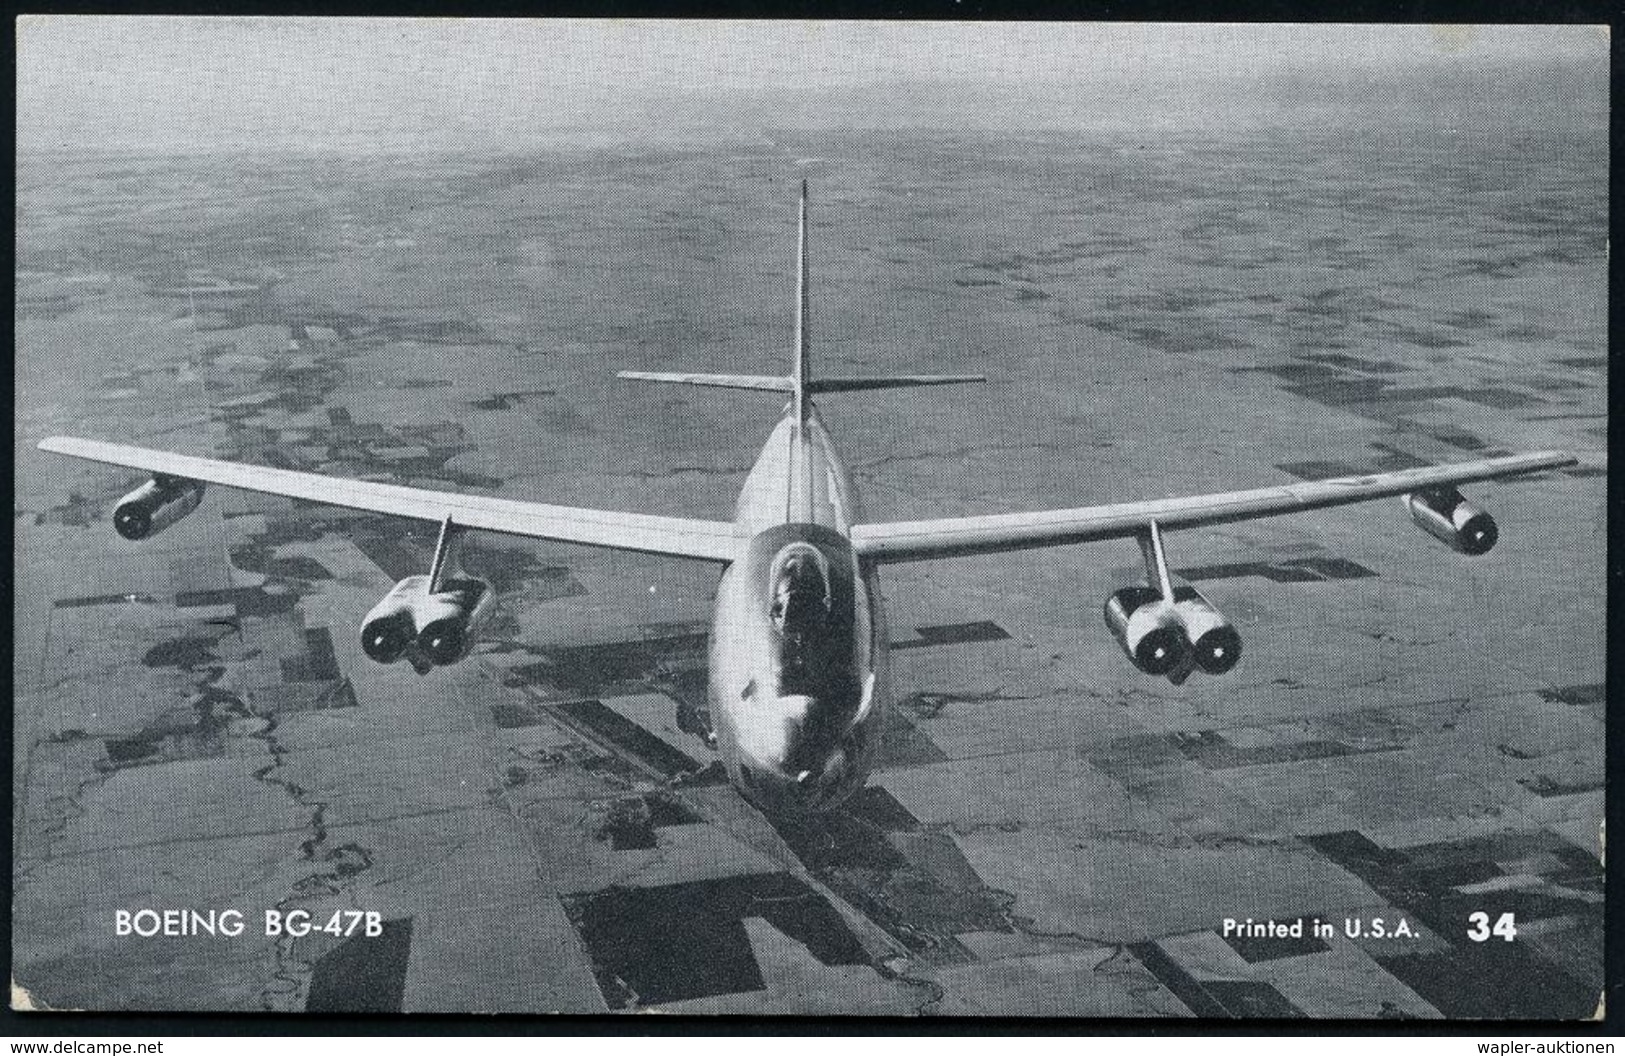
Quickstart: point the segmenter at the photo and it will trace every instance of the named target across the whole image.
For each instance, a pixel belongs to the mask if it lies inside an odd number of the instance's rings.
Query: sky
[[[997,120],[1050,128],[1078,121],[1077,107],[1056,106],[1057,90],[1088,84],[1179,99],[1187,87],[1215,82],[1246,86],[1308,78],[1359,84],[1427,70],[1526,70],[1583,60],[1601,70],[1600,93],[1606,93],[1607,30],[1590,26],[1466,26],[1206,25],[1093,23],[758,22],[590,20],[366,19],[26,16],[17,22],[18,129],[22,147],[175,146],[221,141],[262,143],[340,141],[502,142],[573,126],[693,124],[736,107],[752,121],[772,119],[774,99],[824,99],[823,107],[789,107],[789,119],[838,124],[939,123],[965,110],[965,91],[997,90]],[[890,107],[888,93],[907,85],[915,95],[936,85],[950,105]]]

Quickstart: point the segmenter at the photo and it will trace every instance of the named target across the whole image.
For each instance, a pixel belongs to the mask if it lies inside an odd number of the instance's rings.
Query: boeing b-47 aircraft
[[[1543,452],[1223,493],[1043,511],[888,523],[865,521],[852,481],[812,400],[823,393],[985,381],[977,374],[815,379],[808,358],[807,193],[802,183],[793,371],[787,376],[622,372],[623,379],[784,393],[789,403],[746,479],[731,522],[611,512],[330,477],[75,438],[52,437],[39,444],[46,451],[149,472],[152,477],[118,502],[112,519],[118,534],[135,541],[157,534],[197,507],[208,483],[441,524],[439,542],[429,571],[401,580],[363,620],[360,631],[365,654],[381,664],[407,659],[422,673],[466,658],[495,602],[491,583],[458,570],[454,543],[461,532],[479,530],[711,562],[722,567],[710,638],[709,703],[717,744],[731,779],[747,798],[768,813],[794,816],[830,809],[862,786],[873,762],[887,710],[887,640],[878,572],[884,564],[1123,538],[1140,542],[1146,583],[1120,588],[1105,601],[1104,621],[1132,663],[1145,674],[1182,681],[1194,672],[1222,675],[1240,658],[1241,640],[1236,627],[1193,587],[1173,580],[1165,553],[1165,533],[1402,495],[1415,524],[1463,555],[1483,555],[1497,542],[1493,518],[1464,499],[1456,486],[1575,463],[1564,453]]]

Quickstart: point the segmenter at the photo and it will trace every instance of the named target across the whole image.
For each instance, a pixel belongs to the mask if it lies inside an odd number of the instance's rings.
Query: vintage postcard
[[[49,16],[17,23],[13,1005],[16,1009],[1582,1020],[1602,995],[1609,36],[1606,27],[545,21]]]

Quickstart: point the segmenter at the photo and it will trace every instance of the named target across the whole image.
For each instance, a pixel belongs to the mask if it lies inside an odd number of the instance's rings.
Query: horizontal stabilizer
[[[793,391],[793,379],[786,376],[739,375],[631,371],[620,371],[617,376],[622,379],[671,384],[683,384],[719,388],[767,391],[789,393]]]
[[[786,376],[736,375],[672,372],[622,371],[616,376],[622,379],[670,384],[683,384],[719,388],[752,390],[790,393],[794,391],[795,378]],[[857,378],[819,378],[808,381],[805,390],[807,395],[897,388],[987,382],[985,375],[912,375]]]
[[[811,394],[858,391],[893,388],[987,382],[985,375],[915,375],[865,378],[821,378],[810,380],[808,387]]]

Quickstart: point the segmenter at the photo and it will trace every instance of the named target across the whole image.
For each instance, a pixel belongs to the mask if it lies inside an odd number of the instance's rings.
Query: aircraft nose
[[[803,812],[817,809],[829,800],[846,775],[847,761],[845,752],[837,748],[819,759],[803,758],[774,762],[759,760],[741,762],[740,775],[748,795],[765,809],[787,812]]]
[[[735,776],[742,791],[763,809],[796,812],[824,809],[850,789],[855,761],[851,718],[856,706],[843,706],[840,696],[780,695],[760,701],[756,711],[744,714],[734,730]]]
[[[798,786],[807,787],[834,782],[838,780],[845,768],[845,753],[840,748],[836,748],[822,759],[806,760],[807,764],[795,772],[794,779]]]

